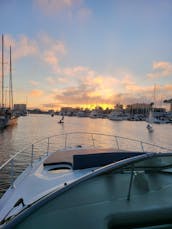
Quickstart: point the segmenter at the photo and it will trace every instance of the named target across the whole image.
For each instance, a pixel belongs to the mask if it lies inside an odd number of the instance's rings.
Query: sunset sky
[[[0,0],[0,21],[1,35],[4,34],[5,52],[5,85],[6,91],[8,86],[9,68],[9,47],[12,47],[14,103],[27,103],[29,108],[40,108],[46,110],[53,108],[54,110],[64,106],[76,107],[97,105],[112,106],[117,103],[129,104],[134,103],[148,103],[154,101],[158,106],[162,106],[162,100],[172,98],[172,0],[26,0]]]

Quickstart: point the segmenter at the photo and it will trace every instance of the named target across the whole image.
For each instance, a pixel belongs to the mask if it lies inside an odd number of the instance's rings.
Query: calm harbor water
[[[61,117],[57,116],[52,117],[49,115],[29,115],[25,117],[19,117],[17,125],[8,127],[4,130],[0,132],[0,166],[5,161],[13,154],[28,145],[44,137],[60,134],[68,132],[79,131],[92,132],[96,132],[121,136],[125,137],[139,140],[163,146],[172,149],[172,124],[154,124],[154,132],[149,133],[146,127],[147,123],[143,121],[113,121],[106,119],[95,119],[87,118],[69,117],[65,117],[64,124],[57,124]]]

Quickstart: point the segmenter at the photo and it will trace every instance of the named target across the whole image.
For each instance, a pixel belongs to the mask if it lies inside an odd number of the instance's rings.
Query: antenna
[[[4,37],[2,33],[2,63],[1,61],[2,67],[2,86],[1,84],[2,88],[1,94],[2,92],[1,97],[2,101],[1,102],[2,104],[1,105],[3,109],[4,105]]]
[[[12,110],[13,108],[13,92],[12,77],[12,67],[11,52],[11,45],[10,48],[10,70],[9,85],[9,106]]]
[[[154,86],[154,99],[153,97],[154,101],[154,107],[156,107],[156,83]]]

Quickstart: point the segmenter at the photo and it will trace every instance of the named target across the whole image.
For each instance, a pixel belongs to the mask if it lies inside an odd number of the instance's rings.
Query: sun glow
[[[67,107],[65,108],[78,109],[78,108],[84,110],[89,109],[87,110],[92,110],[100,108],[104,110],[109,109],[114,109],[115,105],[116,104],[103,104],[99,103],[93,104],[70,104],[72,105],[66,104],[62,104],[58,105],[53,103],[51,104],[45,104],[41,106],[37,107],[36,106],[34,107],[29,106],[30,109],[37,108],[43,110],[43,111],[47,111],[51,109],[55,111],[60,111],[61,109]]]
[[[83,104],[85,105],[81,105],[80,108],[85,109],[93,110],[99,107],[100,107],[104,110],[108,109],[106,108],[113,109],[114,108],[114,104]]]

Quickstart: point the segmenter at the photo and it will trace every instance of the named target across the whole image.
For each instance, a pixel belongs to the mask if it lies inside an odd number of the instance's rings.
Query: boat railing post
[[[91,134],[93,146],[95,147],[95,143],[94,139],[93,134]]]
[[[49,152],[49,147],[50,143],[49,142],[49,137],[48,137],[47,150],[47,157]]]
[[[32,148],[31,157],[31,168],[33,166],[33,162],[34,150],[34,144],[32,144]]]
[[[119,147],[118,138],[119,137],[115,136],[116,143],[118,151],[119,151]]]
[[[12,159],[11,162],[11,187],[14,188],[14,159]]]
[[[67,134],[65,134],[65,150],[67,146]]]
[[[143,153],[144,151],[143,142],[141,141],[140,142],[141,147]]]

